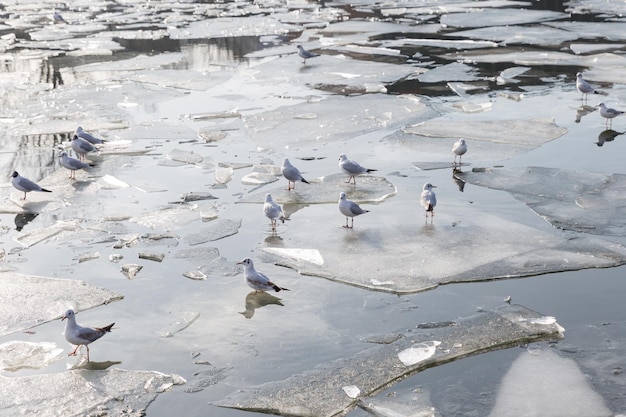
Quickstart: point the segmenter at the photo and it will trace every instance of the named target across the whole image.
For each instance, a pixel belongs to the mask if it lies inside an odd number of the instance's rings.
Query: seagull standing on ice
[[[620,115],[624,114],[624,111],[618,110],[611,108],[606,107],[606,105],[602,102],[597,105],[600,109],[600,115],[606,119],[605,125],[609,126],[608,125],[610,120],[610,125],[612,125],[612,119]]]
[[[578,72],[576,75],[576,86],[577,90],[581,93],[581,100],[586,99],[588,94],[602,94],[596,90],[584,79],[582,73]]]
[[[290,290],[286,288],[280,287],[272,282],[270,280],[266,275],[262,273],[257,271],[254,267],[253,261],[249,258],[246,258],[236,264],[244,266],[244,277],[247,284],[249,286],[257,292],[262,291],[266,291],[273,290],[277,292],[282,290],[287,291]]]
[[[366,168],[362,166],[357,162],[349,159],[346,155],[342,153],[339,157],[339,161],[338,163],[341,170],[350,175],[349,179],[345,183],[350,183],[352,179],[355,186],[356,184],[356,176],[359,175],[372,172],[378,170]]]
[[[84,131],[82,127],[78,126],[75,132],[75,136],[77,136],[87,141],[93,145],[96,145],[105,143],[105,140],[99,138],[95,136],[88,132]]]
[[[26,178],[21,176],[17,171],[14,171],[11,176],[12,178],[11,182],[14,187],[18,190],[24,192],[24,196],[22,200],[26,200],[26,193],[33,191],[44,192],[51,192],[50,190],[43,188],[37,184],[30,180]]]
[[[281,168],[281,172],[284,177],[288,180],[288,190],[295,189],[295,183],[299,181],[310,184],[307,180],[303,178],[299,170],[294,166],[290,162],[286,157],[282,163]],[[293,182],[293,188],[291,185]]]
[[[85,157],[85,155],[91,152],[98,151],[98,150],[94,145],[87,141],[81,138],[77,135],[74,135],[73,139],[71,142],[71,147],[78,155],[80,160],[83,160]]]
[[[75,172],[81,169],[85,170],[96,165],[84,162],[74,158],[68,156],[66,152],[61,152],[59,155],[59,159],[60,165],[69,170],[70,170],[70,179],[73,180],[75,179]]]
[[[346,225],[342,227],[352,229],[353,225],[354,217],[369,212],[369,210],[362,209],[358,204],[351,200],[348,200],[345,193],[341,191],[340,198],[338,204],[339,211],[346,216]],[[348,226],[348,216],[352,219],[350,226]]]
[[[264,201],[263,211],[266,217],[271,220],[272,231],[276,231],[277,221],[280,220],[283,224],[286,219],[282,208],[280,205],[273,201],[271,194],[267,193],[265,197],[265,203]]]
[[[306,60],[310,58],[318,57],[321,55],[306,50],[303,46],[299,45],[297,47],[298,51],[298,55],[302,58],[303,58],[303,63],[306,64]]]
[[[434,216],[434,209],[437,203],[436,196],[435,192],[431,189],[437,188],[430,183],[426,183],[423,187],[423,191],[421,192],[420,199],[421,204],[424,208],[426,212],[426,218],[428,218],[428,213],[431,212],[431,221]]]
[[[462,138],[455,142],[452,148],[453,153],[455,154],[454,161],[454,165],[456,165],[456,158],[458,155],[459,159],[459,165],[463,165],[461,163],[461,159],[463,155],[467,152],[467,145],[465,139]]]
[[[83,327],[77,324],[74,311],[70,309],[66,311],[61,320],[67,319],[65,330],[65,337],[68,342],[76,346],[74,350],[67,355],[70,356],[76,355],[76,353],[82,344],[87,348],[87,360],[89,363],[89,349],[88,345],[93,342],[104,336],[108,332],[110,332],[115,322],[107,326],[100,328]]]

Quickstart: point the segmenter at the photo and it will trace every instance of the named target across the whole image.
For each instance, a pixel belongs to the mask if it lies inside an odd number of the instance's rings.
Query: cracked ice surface
[[[626,230],[626,176],[619,174],[606,175],[604,174],[539,167],[529,167],[527,168],[496,168],[480,172],[466,172],[459,174],[462,179],[473,184],[509,192],[517,199],[525,203],[528,207],[558,228],[580,232],[614,236],[623,236]]]
[[[0,306],[0,314],[3,318],[0,328],[0,334],[4,335],[20,331],[59,318],[62,313],[70,307],[79,310],[84,310],[122,299],[123,296],[106,289],[95,287],[85,282],[76,280],[58,279],[26,275],[10,272],[0,273],[0,293],[4,301]]]
[[[285,415],[322,417],[338,415],[352,408],[357,404],[358,398],[350,398],[343,387],[351,387],[350,392],[360,391],[359,397],[367,397],[376,393],[392,383],[428,368],[459,358],[482,352],[486,349],[494,350],[533,340],[542,340],[562,337],[563,328],[556,323],[544,325],[532,323],[533,319],[542,318],[540,314],[519,305],[507,305],[492,311],[484,311],[472,316],[459,319],[451,326],[426,329],[416,329],[405,333],[396,341],[364,350],[349,358],[342,358],[330,363],[320,365],[302,374],[242,391],[216,403],[220,406]],[[399,354],[417,346],[427,346],[428,354],[421,354],[418,361],[405,364]]]
[[[37,415],[42,417],[64,415],[91,415],[103,413],[109,415],[143,416],[148,405],[156,398],[157,394],[170,390],[175,385],[185,384],[185,380],[177,375],[168,375],[151,371],[136,371],[114,369],[107,371],[74,370],[62,373],[12,378],[0,376],[0,410],[11,410],[9,414]],[[71,395],[68,395],[68,387],[71,387]],[[82,401],[81,398],[89,398],[89,401]]]

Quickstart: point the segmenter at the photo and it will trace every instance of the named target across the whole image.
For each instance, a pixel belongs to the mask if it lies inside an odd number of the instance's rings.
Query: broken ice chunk
[[[177,313],[176,318],[160,333],[164,337],[172,337],[173,335],[182,331],[188,327],[200,316],[200,312],[182,311]]]
[[[435,354],[436,348],[442,343],[439,341],[427,341],[420,343],[416,344],[398,353],[398,357],[403,364],[407,366],[413,365],[422,361],[429,358]]]
[[[121,268],[124,275],[129,279],[133,279],[139,271],[143,268],[141,265],[133,264],[125,264]]]
[[[76,260],[80,263],[85,262],[91,260],[96,259],[100,257],[100,254],[96,251],[92,252],[88,252],[77,255],[72,259]]]
[[[183,273],[183,276],[190,279],[195,280],[206,280],[207,276],[205,273],[199,270],[195,270],[197,271],[187,271]]]
[[[350,386],[346,386],[342,387],[343,391],[351,398],[357,398],[360,394],[360,390],[357,386],[351,385]]]
[[[169,159],[174,161],[181,162],[185,164],[197,164],[202,162],[205,159],[200,155],[191,151],[186,151],[178,149],[172,149],[167,155]]]
[[[162,261],[165,255],[166,254],[160,253],[146,252],[142,252],[137,256],[141,259],[145,259],[160,262]]]

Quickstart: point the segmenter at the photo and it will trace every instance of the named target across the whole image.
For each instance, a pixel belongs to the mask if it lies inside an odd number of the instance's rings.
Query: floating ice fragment
[[[48,227],[41,229],[36,229],[22,233],[14,239],[25,247],[30,247],[42,241],[58,234],[64,231],[76,230],[78,222],[76,221],[58,221],[58,222]]]
[[[174,161],[181,162],[185,164],[199,164],[205,159],[200,155],[191,151],[187,151],[178,149],[174,149],[167,153],[169,159]]]
[[[162,253],[146,252],[140,252],[138,256],[141,259],[145,259],[154,261],[159,262],[161,262],[165,256],[166,255]]]
[[[169,375],[151,371],[130,371],[118,369],[105,370],[107,371],[93,372],[80,370],[22,377],[8,377],[0,376],[0,410],[11,410],[10,415],[32,415],[34,409],[38,417],[104,415],[145,415],[146,408],[152,403],[158,394],[170,389],[174,385],[181,385],[186,383],[185,379],[177,375]],[[72,387],[71,397],[68,397],[67,387]],[[19,404],[15,400],[15,393],[19,393]]]
[[[277,181],[279,179],[276,175],[264,173],[257,172],[253,172],[246,175],[241,180],[242,184],[249,185],[259,185],[266,184]]]
[[[56,344],[47,342],[36,343],[21,341],[10,341],[0,345],[0,369],[4,371],[14,372],[23,369],[39,369],[47,366],[54,362],[60,360],[64,357],[62,348],[58,348]]]
[[[351,385],[350,386],[346,386],[342,387],[343,391],[351,398],[357,398],[360,394],[360,390],[357,386]]]
[[[194,280],[206,280],[207,276],[205,273],[199,270],[195,270],[197,271],[187,271],[181,274],[187,278]]]
[[[268,253],[282,257],[288,258],[297,261],[301,261],[310,263],[320,266],[324,264],[324,260],[320,252],[316,249],[287,248],[279,248],[265,247],[260,250]]]
[[[121,254],[112,254],[110,255],[109,256],[109,261],[114,262],[118,262],[125,257]]]
[[[307,371],[283,380],[241,390],[216,403],[221,406],[283,415],[304,416],[324,416],[345,415],[354,405],[354,399],[346,396],[343,387],[353,385],[359,388],[361,397],[369,397],[398,381],[422,370],[471,355],[508,347],[514,344],[560,337],[557,326],[524,326],[513,318],[521,316],[530,319],[540,317],[538,313],[517,305],[506,304],[494,311],[484,312],[457,320],[456,326],[405,332],[402,337],[391,343],[372,346],[355,354],[351,353],[346,357],[319,365]],[[441,349],[434,354],[412,365],[399,366],[398,353],[425,344],[421,351],[429,352],[437,348],[434,339],[442,341]],[[463,343],[460,349],[448,349],[453,343]],[[415,357],[414,353],[408,353],[409,358]],[[519,390],[515,398],[519,402]]]
[[[176,313],[176,317],[173,322],[169,323],[168,326],[160,333],[164,337],[172,337],[173,335],[182,331],[191,325],[200,316],[200,312],[184,311]]]
[[[234,171],[235,170],[231,167],[222,167],[218,166],[215,170],[215,179],[218,184],[225,184],[229,182],[232,178]]]
[[[217,240],[236,234],[241,226],[241,219],[236,220],[224,219],[218,219],[208,223],[208,226],[200,228],[197,233],[189,234],[185,237],[185,241],[190,245],[196,245],[211,241]]]
[[[59,318],[60,314],[68,308],[68,303],[82,310],[109,303],[123,298],[123,296],[103,288],[95,287],[83,281],[75,280],[49,278],[19,274],[14,272],[7,271],[0,274],[0,288],[2,288],[2,313],[0,317],[0,336],[26,329]]]
[[[429,358],[434,355],[436,351],[436,347],[442,343],[439,341],[428,341],[426,342],[418,343],[398,353],[398,357],[403,364],[407,366],[410,366]]]
[[[74,257],[73,259],[78,261],[80,263],[99,258],[100,256],[99,252],[95,251],[96,252],[88,252],[80,254]]]
[[[141,265],[133,264],[124,264],[121,269],[124,275],[129,279],[133,279],[139,271],[143,268]]]

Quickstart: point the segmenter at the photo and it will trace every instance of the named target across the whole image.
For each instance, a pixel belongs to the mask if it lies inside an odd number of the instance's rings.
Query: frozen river
[[[1,165],[7,176],[0,208],[1,249],[0,415],[123,415],[248,416],[270,414],[297,416],[616,416],[626,414],[626,320],[623,307],[626,221],[625,116],[606,122],[596,105],[626,110],[624,5],[618,2],[428,1],[404,2],[77,2],[70,4],[5,1],[0,24]],[[59,164],[78,126],[107,141],[86,158],[95,165],[72,179]],[[85,348],[70,358],[60,316],[71,307],[81,325],[102,326],[115,322],[112,332],[90,345],[90,363]],[[256,268],[288,291],[255,294],[245,283],[239,260],[253,258]],[[341,191],[367,211],[347,230],[337,204]],[[342,152],[373,171],[350,184],[336,162]],[[261,208],[267,192],[282,206],[288,219],[273,231]],[[433,218],[427,219],[418,199],[425,183],[434,183],[438,201]],[[14,170],[53,192],[22,194],[9,181]],[[289,191],[279,168],[287,157],[308,181]],[[574,85],[579,71],[600,92],[583,98]],[[452,145],[461,137],[469,144],[461,165],[453,165]],[[319,55],[305,61],[297,55],[297,44]]]

